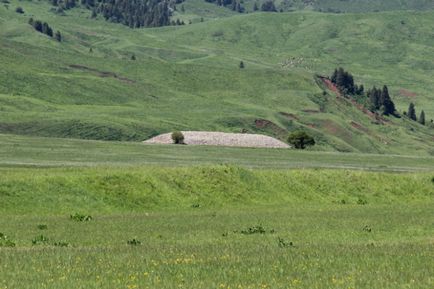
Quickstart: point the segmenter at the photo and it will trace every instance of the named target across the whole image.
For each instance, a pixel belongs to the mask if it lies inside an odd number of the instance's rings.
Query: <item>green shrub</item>
[[[0,232],[0,247],[15,247],[15,243],[11,240],[8,237],[8,236]]]
[[[64,241],[57,241],[59,242],[55,242],[54,241],[53,246],[60,247],[68,247],[69,245],[69,243]]]
[[[77,213],[73,215],[70,215],[70,219],[78,222],[83,222],[90,221],[92,220],[92,216],[88,215],[86,215]]]
[[[46,236],[42,235],[38,235],[40,236],[36,236],[33,240],[32,238],[32,245],[47,245],[49,240]]]
[[[174,131],[171,136],[174,144],[184,144],[184,136],[181,131]]]
[[[290,143],[294,148],[299,149],[304,149],[308,147],[308,146],[312,146],[315,145],[315,141],[313,137],[308,134],[304,131],[296,131],[291,133],[288,137],[288,143]]]
[[[40,230],[47,230],[48,228],[49,227],[45,224],[41,224],[37,225],[37,228]]]
[[[135,246],[140,245],[141,245],[141,241],[138,240],[134,238],[132,240],[128,240],[127,243],[129,245]]]

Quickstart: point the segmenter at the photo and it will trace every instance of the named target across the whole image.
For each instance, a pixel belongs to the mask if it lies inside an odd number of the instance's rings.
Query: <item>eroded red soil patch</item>
[[[126,83],[134,83],[135,81],[118,75],[115,73],[106,71],[102,71],[92,68],[82,65],[77,65],[73,64],[68,66],[71,68],[86,71],[93,72],[97,74],[100,77],[104,78],[109,77],[114,78]]]
[[[414,98],[418,95],[417,94],[406,89],[403,89],[403,88],[399,90],[399,94],[408,98]]]

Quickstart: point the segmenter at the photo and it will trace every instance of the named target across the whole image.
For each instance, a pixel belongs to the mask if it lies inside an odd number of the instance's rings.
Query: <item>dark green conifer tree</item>
[[[419,120],[418,120],[420,124],[425,125],[426,123],[425,118],[425,114],[423,110],[422,110],[420,114]]]
[[[413,103],[410,103],[407,114],[409,118],[415,121],[417,120],[416,114],[415,107]]]
[[[60,32],[61,31],[56,31],[55,35],[54,36],[57,41],[60,42],[62,41],[62,36]]]

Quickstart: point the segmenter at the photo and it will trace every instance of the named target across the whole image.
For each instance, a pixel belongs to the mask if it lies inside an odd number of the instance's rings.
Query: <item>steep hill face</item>
[[[336,66],[342,66],[351,71],[358,82],[370,86],[387,84],[400,114],[414,101],[418,114],[423,107],[428,121],[434,117],[433,74],[434,39],[432,29],[434,12],[397,12],[365,14],[333,14],[306,12],[242,14],[213,21],[206,21],[189,25],[151,29],[131,29],[123,25],[110,23],[99,17],[91,19],[87,9],[77,8],[66,11],[66,16],[60,16],[50,11],[51,5],[45,2],[12,2],[0,7],[0,132],[48,136],[114,140],[142,140],[173,129],[263,133],[285,140],[289,131],[300,128],[310,131],[318,141],[316,149],[340,151],[410,153],[417,150],[422,154],[433,154],[434,130],[404,118],[387,117],[381,123],[347,99],[339,97],[316,79],[315,74],[330,75]],[[59,42],[36,31],[27,22],[30,17],[47,22],[54,30],[62,32],[63,40]],[[25,13],[20,15],[14,11],[20,5]],[[239,68],[242,60],[245,68]]]

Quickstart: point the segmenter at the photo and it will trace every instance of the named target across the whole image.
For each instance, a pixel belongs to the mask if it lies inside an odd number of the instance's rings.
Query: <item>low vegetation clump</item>
[[[49,227],[45,224],[41,224],[37,225],[37,228],[40,230],[47,230],[48,228]]]
[[[174,144],[184,144],[184,136],[182,132],[180,131],[176,131],[172,133],[171,137]]]
[[[42,235],[40,235],[36,236],[36,237],[32,239],[32,245],[47,245],[49,244],[49,240],[46,236]]]
[[[280,237],[278,237],[278,246],[281,248],[289,248],[294,246],[293,242],[291,241],[287,241]]]
[[[3,233],[0,232],[0,247],[14,247],[16,246],[15,242],[12,241],[8,236]]]
[[[244,235],[262,234],[271,233],[275,233],[275,231],[274,229],[268,230],[270,231],[265,230],[265,228],[261,225],[257,225],[250,227],[246,229],[241,230],[240,233]],[[236,233],[239,231],[233,231]]]
[[[68,242],[64,241],[56,241],[58,242],[54,242],[53,245],[53,246],[58,247],[69,247],[70,245]]]
[[[289,144],[291,144],[294,148],[299,149],[306,149],[307,147],[315,145],[315,141],[313,137],[306,132],[304,131],[296,131],[294,132],[293,132],[289,135],[287,140]]]
[[[70,215],[70,219],[74,221],[81,222],[87,222],[92,220],[93,219],[92,216],[88,215],[81,214],[79,213],[75,213],[74,215]]]
[[[127,244],[132,246],[136,246],[141,245],[141,241],[140,241],[135,238],[132,239],[127,241]]]

